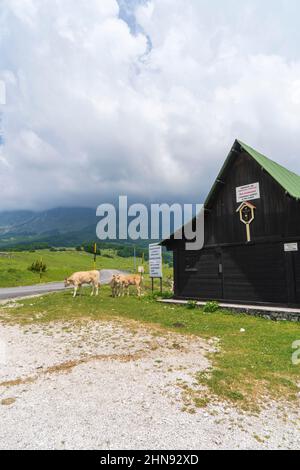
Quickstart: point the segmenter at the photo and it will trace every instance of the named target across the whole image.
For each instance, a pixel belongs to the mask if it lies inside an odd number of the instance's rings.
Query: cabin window
[[[198,272],[197,265],[198,258],[197,255],[187,255],[185,259],[185,272]]]

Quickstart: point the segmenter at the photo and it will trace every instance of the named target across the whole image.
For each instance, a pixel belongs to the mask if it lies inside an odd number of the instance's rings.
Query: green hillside
[[[32,253],[26,252],[0,253],[0,287],[12,287],[20,285],[30,285],[39,283],[39,273],[35,273],[28,270],[28,268],[34,261],[42,259],[47,266],[47,271],[42,274],[42,282],[61,281],[75,271],[94,269],[93,259],[93,255],[83,252],[71,251],[53,252],[46,250],[41,250]],[[96,269],[116,269],[132,271],[134,267],[134,263],[133,258],[123,258],[116,256],[111,250],[102,250],[102,256],[98,256]]]

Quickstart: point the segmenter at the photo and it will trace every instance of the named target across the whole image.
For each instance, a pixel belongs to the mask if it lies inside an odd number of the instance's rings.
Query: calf
[[[139,297],[141,296],[141,292],[142,288],[143,278],[142,274],[126,275],[124,275],[120,274],[115,277],[116,289],[116,291],[118,296],[123,295],[123,297],[126,291],[128,296],[130,295],[129,287],[131,286],[135,286]]]
[[[119,297],[121,292],[121,283],[119,277],[119,275],[113,275],[112,279],[110,283],[111,288],[112,292],[112,297]]]
[[[92,297],[95,293],[97,296],[99,292],[100,282],[100,275],[99,271],[94,270],[94,271],[81,272],[77,272],[68,278],[65,279],[65,287],[74,286],[74,290],[73,297],[76,297],[77,292],[78,288],[81,288],[83,284],[88,284],[92,286],[92,290],[91,295]]]

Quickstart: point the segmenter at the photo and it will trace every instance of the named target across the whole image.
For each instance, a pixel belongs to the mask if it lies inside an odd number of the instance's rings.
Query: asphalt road
[[[0,288],[0,300],[14,299],[17,298],[54,292],[65,290],[64,283],[62,282],[53,282],[51,283],[34,285],[30,286],[24,286],[8,288]],[[101,284],[108,284],[114,274],[122,273],[120,270],[100,270],[100,280]]]

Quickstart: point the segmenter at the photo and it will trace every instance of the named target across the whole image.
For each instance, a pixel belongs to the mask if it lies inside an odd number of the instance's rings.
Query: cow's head
[[[70,280],[67,278],[65,278],[64,282],[64,286],[67,287],[69,287],[71,284]]]

